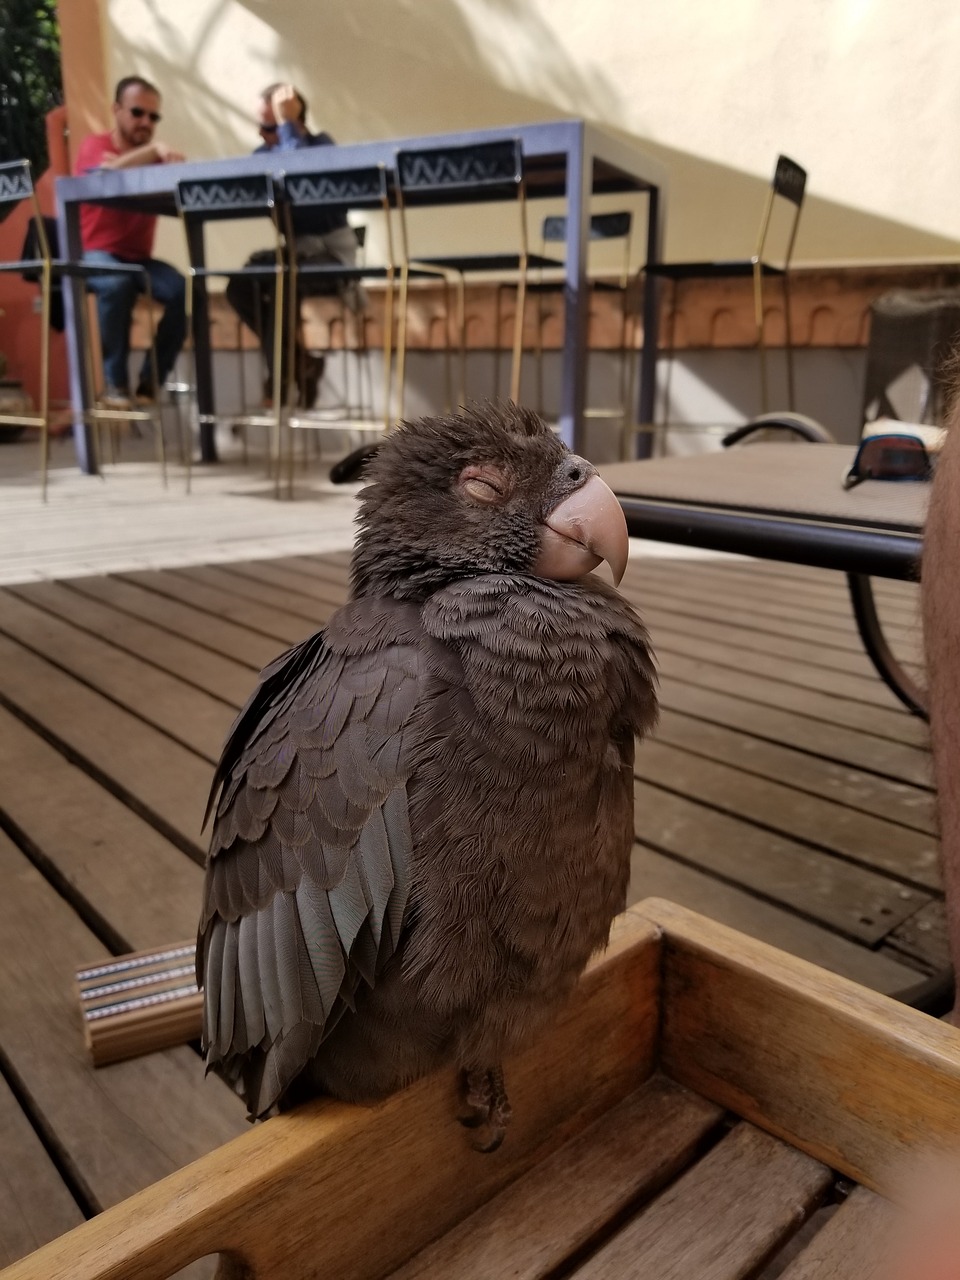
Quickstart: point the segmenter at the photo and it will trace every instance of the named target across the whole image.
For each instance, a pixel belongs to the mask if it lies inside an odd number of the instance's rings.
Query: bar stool
[[[801,166],[784,154],[777,157],[775,170],[766,194],[754,252],[749,258],[727,260],[662,262],[648,268],[649,276],[669,280],[672,285],[670,319],[668,334],[668,367],[663,402],[664,426],[669,410],[670,377],[674,358],[677,306],[680,288],[686,282],[698,279],[747,278],[752,282],[762,413],[769,411],[768,392],[766,326],[764,306],[764,284],[768,279],[779,278],[783,296],[787,366],[787,399],[790,410],[794,407],[793,355],[789,297],[789,271],[804,198],[807,174]],[[789,207],[785,227],[786,236],[779,258],[770,254],[769,234],[775,208],[779,200]]]
[[[278,198],[273,176],[268,173],[237,177],[180,179],[176,189],[177,210],[184,225],[189,264],[187,275],[186,308],[191,347],[195,321],[194,293],[196,281],[241,275],[268,281],[273,287],[275,316],[283,316],[287,274]],[[274,230],[274,261],[270,264],[226,268],[208,267],[193,256],[199,237],[189,235],[190,230],[211,220],[267,218]],[[278,496],[280,487],[282,418],[285,409],[283,379],[278,375],[283,366],[283,325],[275,323],[273,345],[274,376],[270,411],[242,415],[237,421],[241,427],[260,426],[268,428],[270,444],[270,470]]]
[[[300,324],[299,295],[312,284],[332,286],[341,291],[350,287],[358,290],[364,281],[379,280],[385,283],[385,313],[383,329],[383,410],[379,418],[333,419],[291,410],[285,421],[290,433],[298,429],[352,429],[388,431],[392,423],[391,400],[393,338],[393,314],[397,269],[395,261],[390,214],[388,170],[383,164],[346,170],[287,173],[282,175],[282,223],[287,245],[295,244],[298,217],[309,210],[321,210],[332,215],[344,215],[356,209],[376,209],[384,215],[385,253],[384,262],[299,262],[295,253],[289,255],[288,312],[288,402],[293,399],[293,362],[296,332]],[[293,453],[291,433],[285,449],[288,495],[293,493]]]
[[[518,139],[487,143],[397,150],[396,157],[397,179],[397,209],[400,216],[402,261],[399,310],[398,375],[402,416],[408,310],[408,285],[412,270],[431,273],[456,286],[460,400],[465,399],[466,365],[465,282],[468,274],[516,272],[517,305],[511,359],[510,397],[517,402],[520,395],[522,343],[528,273],[530,266],[556,264],[529,252],[522,148]],[[499,253],[464,252],[441,256],[424,255],[412,249],[408,214],[417,205],[436,205],[472,194],[478,202],[501,200],[516,202],[518,251]],[[446,347],[449,359],[449,318]],[[451,397],[448,362],[448,402]]]
[[[149,275],[137,264],[89,264],[68,261],[54,256],[48,231],[49,220],[43,216],[33,180],[30,161],[22,159],[0,165],[0,221],[25,200],[30,202],[31,230],[26,247],[32,256],[0,263],[0,272],[17,272],[40,286],[40,404],[35,412],[0,414],[0,424],[25,426],[39,430],[41,450],[41,497],[46,502],[48,483],[50,414],[49,381],[50,355],[50,334],[54,281],[68,277],[87,279],[96,274],[116,274],[135,275],[141,280],[148,300],[151,361],[155,386],[157,382],[155,336]],[[166,458],[161,420],[157,409],[110,409],[95,407],[86,411],[84,418],[98,426],[102,423],[120,424],[141,421],[150,423],[154,430],[163,485],[167,484]],[[86,365],[89,387],[94,385],[89,321],[82,308],[80,320],[82,354]]]

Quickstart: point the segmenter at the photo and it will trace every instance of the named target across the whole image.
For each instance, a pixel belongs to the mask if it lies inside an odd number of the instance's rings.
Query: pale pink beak
[[[605,560],[609,565],[616,584],[620,583],[626,568],[629,551],[628,531],[622,509],[614,494],[598,475],[592,475],[586,483],[558,505],[546,518],[541,536],[539,553],[532,570],[539,576],[560,581],[571,581],[584,576]]]

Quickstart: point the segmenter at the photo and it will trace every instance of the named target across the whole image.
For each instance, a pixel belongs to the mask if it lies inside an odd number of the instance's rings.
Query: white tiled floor
[[[53,440],[48,503],[40,502],[39,447],[34,440],[0,444],[0,584],[149,568],[317,553],[351,546],[359,485],[333,486],[327,478],[335,453],[315,460],[306,476],[300,471],[294,501],[276,501],[261,460],[242,465],[239,444],[225,433],[218,443],[223,461],[216,466],[194,466],[192,494],[186,495],[184,468],[171,464],[168,488],[164,490],[150,443],[142,440],[123,440],[121,463],[105,468],[104,478],[85,476],[77,469],[71,436]],[[714,554],[673,545],[632,540],[631,555],[709,559]],[[362,437],[338,438],[352,449]]]
[[[255,460],[243,467],[236,442],[225,442],[222,465],[193,468],[192,494],[186,495],[184,468],[173,464],[165,491],[149,443],[135,440],[123,442],[123,461],[105,469],[104,478],[84,476],[76,467],[71,437],[52,441],[52,462],[47,504],[41,503],[38,474],[39,448],[33,440],[0,444],[0,583],[157,567],[317,552],[351,546],[358,486],[332,486],[327,477],[332,458],[314,461],[309,475],[299,480],[294,501],[276,501],[262,464]]]

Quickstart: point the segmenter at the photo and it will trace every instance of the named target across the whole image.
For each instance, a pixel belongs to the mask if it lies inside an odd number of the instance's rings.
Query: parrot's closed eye
[[[509,496],[509,479],[503,470],[491,465],[472,465],[463,469],[458,480],[460,487],[473,499],[482,503],[499,503]]]

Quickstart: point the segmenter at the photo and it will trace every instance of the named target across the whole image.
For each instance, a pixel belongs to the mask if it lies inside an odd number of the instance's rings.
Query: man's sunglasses
[[[160,122],[162,118],[161,114],[156,112],[150,111],[138,106],[129,107],[130,114],[136,119],[140,119],[144,117],[148,117],[152,124],[156,124]]]
[[[259,131],[262,133],[267,133],[272,134],[278,132],[279,126],[276,124],[259,124]]]
[[[861,441],[853,462],[843,477],[843,488],[848,489],[867,479],[919,481],[928,480],[932,477],[934,463],[924,444],[918,437],[905,434],[890,433],[866,437]]]

